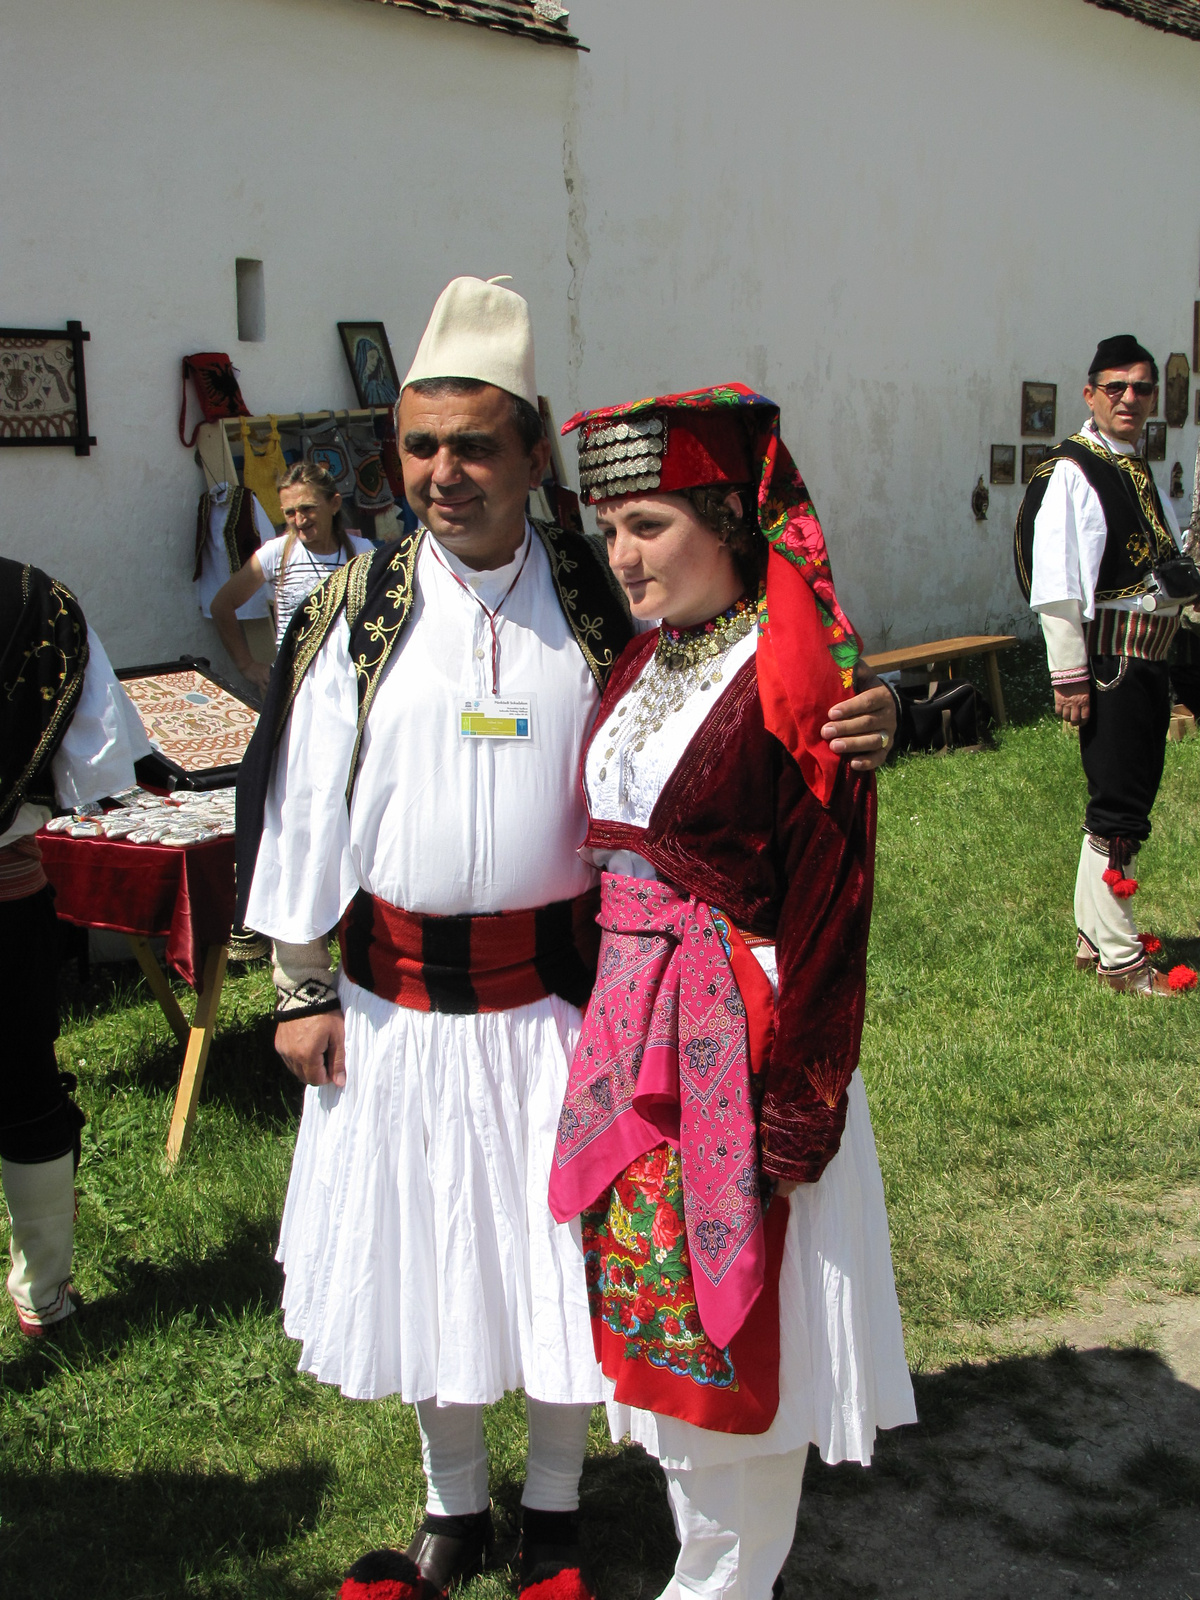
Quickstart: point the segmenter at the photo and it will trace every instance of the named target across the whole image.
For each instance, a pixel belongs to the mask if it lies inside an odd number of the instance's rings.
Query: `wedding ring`
[[[889,737],[886,731],[880,731],[880,744],[881,748],[887,748],[889,741]]]

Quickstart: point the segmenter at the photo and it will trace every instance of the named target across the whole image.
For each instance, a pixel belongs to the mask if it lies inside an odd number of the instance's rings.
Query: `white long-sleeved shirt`
[[[417,560],[414,611],[378,688],[367,724],[351,806],[344,799],[359,709],[345,617],[334,626],[301,684],[277,755],[247,914],[248,925],[287,944],[304,944],[332,929],[359,888],[406,910],[441,915],[525,909],[576,896],[597,881],[594,869],[577,855],[587,827],[577,768],[581,743],[598,707],[599,694],[559,603],[545,549],[527,526],[525,541],[510,565],[476,573],[426,537]],[[491,694],[491,632],[479,600],[494,611],[525,560],[525,567],[498,614],[499,694],[531,700],[532,741],[465,739],[458,730],[463,700]]]
[[[88,627],[89,656],[79,702],[50,766],[58,801],[63,808],[83,806],[133,786],[135,780],[134,763],[152,752],[139,716],[114,673],[106,653],[96,633]],[[37,832],[51,817],[47,807],[23,803],[7,831],[0,838],[0,849]]]

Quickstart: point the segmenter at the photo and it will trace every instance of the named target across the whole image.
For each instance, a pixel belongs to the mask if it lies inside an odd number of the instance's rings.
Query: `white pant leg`
[[[1094,891],[1094,875],[1090,858],[1096,854],[1091,845],[1090,836],[1085,833],[1082,842],[1074,896],[1074,912],[1077,929],[1094,949],[1099,950]]]
[[[1099,950],[1101,967],[1109,971],[1132,967],[1144,959],[1144,951],[1139,938],[1130,898],[1118,898],[1102,877],[1108,866],[1107,850],[1098,850],[1092,845],[1090,837],[1086,835],[1080,861],[1080,875],[1088,877],[1094,917],[1095,935],[1089,934]],[[1136,876],[1136,852],[1127,866],[1128,877]]]
[[[427,1484],[427,1511],[435,1515],[468,1515],[487,1510],[489,1505],[488,1462],[483,1429],[483,1407],[476,1405],[438,1406],[435,1398],[415,1403]]]
[[[72,1314],[75,1308],[68,1295],[72,1267],[74,1212],[74,1158],[71,1151],[54,1160],[36,1163],[0,1162],[0,1176],[11,1219],[10,1254],[12,1265],[7,1281],[8,1290],[22,1319],[30,1325],[48,1327]]]
[[[681,1547],[674,1574],[659,1600],[770,1600],[773,1583],[781,1570],[793,1542],[808,1445],[788,1454],[747,1458],[735,1463],[690,1471],[666,1469],[669,1500]]]
[[[536,1400],[526,1396],[529,1442],[526,1478],[521,1504],[531,1509],[553,1512],[573,1512],[579,1507],[579,1485],[586,1448],[592,1406],[556,1404]]]

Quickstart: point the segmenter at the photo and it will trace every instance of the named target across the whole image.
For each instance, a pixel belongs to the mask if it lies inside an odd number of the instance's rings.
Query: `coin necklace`
[[[627,696],[605,734],[604,764],[599,771],[599,781],[606,781],[608,761],[616,754],[619,739],[621,744],[620,795],[625,798],[633,756],[642,750],[648,737],[660,730],[669,716],[683,707],[696,691],[704,692],[723,681],[722,660],[729,649],[748,634],[755,623],[757,606],[744,596],[722,614],[693,629],[678,629],[662,623],[653,659],[637,685],[636,695]],[[621,721],[630,713],[628,722]]]

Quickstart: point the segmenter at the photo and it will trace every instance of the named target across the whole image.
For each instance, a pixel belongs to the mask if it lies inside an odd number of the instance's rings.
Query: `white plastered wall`
[[[77,317],[92,336],[85,350],[90,424],[99,444],[87,459],[59,449],[0,449],[0,554],[32,560],[73,586],[118,666],[200,652],[228,666],[213,627],[200,617],[190,579],[199,471],[177,438],[181,355],[209,349],[230,353],[251,410],[283,412],[356,403],[336,328],[337,320],[382,319],[402,376],[438,291],[457,273],[508,274],[533,304],[543,387],[567,371],[562,130],[575,57],[570,52],[355,0],[0,0],[0,146],[6,154],[0,222],[0,326],[55,327]],[[262,258],[266,292],[266,341],[238,343],[234,260]]]
[[[1018,446],[1022,380],[1058,383],[1058,438],[1084,421],[1082,378],[1099,336],[1132,330],[1164,361],[1171,350],[1191,353],[1200,248],[1200,46],[1072,0],[573,0],[571,25],[592,49],[581,61],[565,144],[573,342],[570,396],[573,407],[739,379],[780,401],[786,433],[825,525],[843,601],[871,645],[1029,624],[1012,572],[1012,528],[1022,489],[991,486],[988,521],[976,523],[969,498],[994,442]],[[1182,460],[1189,512],[1197,429],[1170,430],[1167,461],[1154,469],[1165,493],[1172,461]]]

